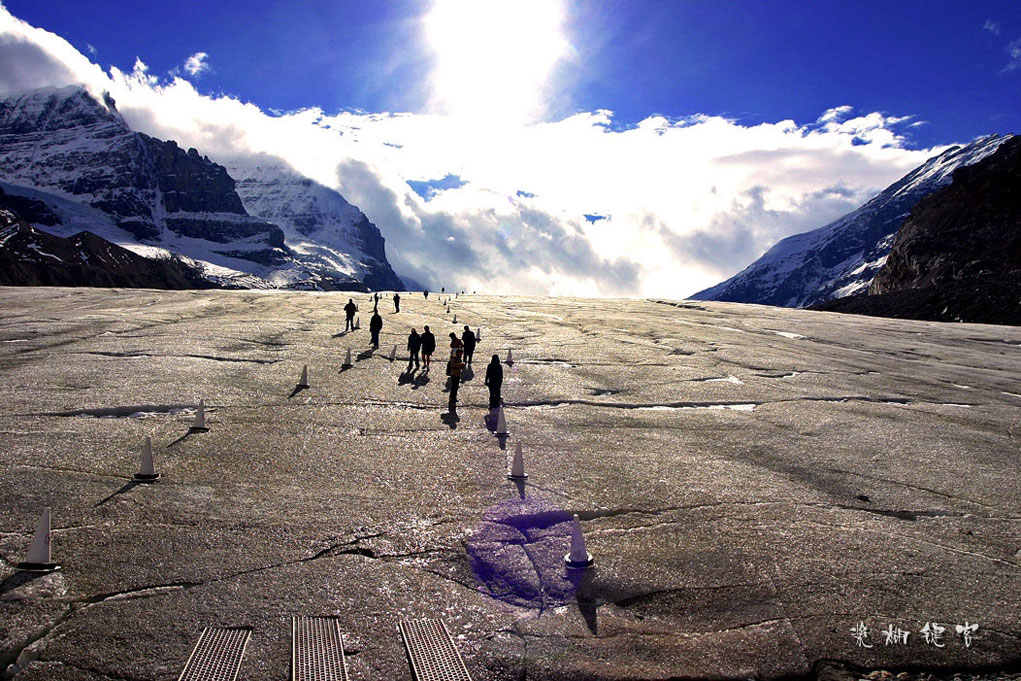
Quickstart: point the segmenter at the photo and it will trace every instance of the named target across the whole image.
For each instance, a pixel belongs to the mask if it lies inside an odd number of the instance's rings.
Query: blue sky
[[[613,110],[618,125],[631,124],[655,113],[678,118],[698,113],[731,116],[747,123],[791,118],[800,123],[810,121],[829,108],[849,103],[860,110],[914,116],[927,122],[910,132],[918,147],[966,140],[992,132],[1015,132],[1021,127],[1021,68],[1009,69],[1008,44],[1021,38],[1021,3],[1013,1],[955,2],[752,2],[586,1],[568,4],[567,30],[579,55],[559,70],[566,92],[549,113],[554,116],[599,109]],[[156,72],[171,71],[193,52],[207,52],[210,71],[193,80],[202,93],[226,92],[269,109],[288,111],[317,105],[325,110],[422,111],[428,103],[419,84],[427,77],[431,60],[417,26],[427,2],[277,2],[273,0],[157,3],[6,0],[5,5],[18,17],[59,34],[81,50],[94,46],[97,63],[129,70],[139,56]]]
[[[1021,129],[1021,2],[681,2],[633,0],[430,0],[426,2],[203,2],[151,3],[0,0],[0,96],[35,87],[82,83],[94,94],[110,92],[131,128],[196,149],[222,164],[279,163],[340,192],[381,229],[394,270],[428,286],[512,293],[683,297],[739,272],[782,238],[826,225],[858,206],[948,145]]]

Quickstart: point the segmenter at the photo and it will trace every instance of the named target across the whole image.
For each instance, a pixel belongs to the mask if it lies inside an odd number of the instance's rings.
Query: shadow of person
[[[94,508],[101,506],[110,501],[119,495],[128,492],[140,483],[135,480],[130,480],[116,491],[94,504]]]
[[[415,390],[429,383],[430,379],[428,375],[428,370],[427,370],[415,377],[412,385],[412,389]]]
[[[331,337],[334,338],[341,338],[345,336],[350,332],[346,330],[345,330],[332,335]]]
[[[287,398],[289,400],[304,390],[305,390],[310,386],[297,385]]]
[[[416,369],[410,369],[400,374],[397,381],[398,385],[404,385],[415,382],[415,375]],[[413,388],[415,387],[413,384]]]
[[[449,412],[441,414],[440,418],[442,422],[448,426],[451,430],[455,430],[460,419],[456,412]]]
[[[356,356],[356,361],[361,361],[370,358],[374,355],[375,348],[371,348],[367,350],[360,353]]]

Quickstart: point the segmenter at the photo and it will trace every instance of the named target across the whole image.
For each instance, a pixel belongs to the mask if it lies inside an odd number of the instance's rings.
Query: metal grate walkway
[[[407,652],[412,672],[416,681],[471,681],[469,674],[442,620],[438,619],[424,619],[415,621],[402,621],[399,626]]]
[[[178,681],[236,681],[251,633],[250,628],[221,628],[207,627],[202,632],[180,676]]]
[[[333,617],[302,617],[292,617],[292,681],[348,681],[342,635],[337,619]]]

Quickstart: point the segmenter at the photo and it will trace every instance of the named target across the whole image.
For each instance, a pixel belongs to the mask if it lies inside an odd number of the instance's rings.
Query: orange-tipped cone
[[[525,474],[521,442],[516,444],[510,472],[507,477],[513,480],[524,480],[528,477],[526,473]]]
[[[591,567],[594,563],[593,557],[587,552],[583,534],[582,535],[579,516],[574,514],[573,519],[570,552],[564,558],[567,569],[583,569]]]
[[[60,569],[60,565],[51,562],[50,543],[50,507],[45,507],[39,519],[26,560],[17,564],[16,568],[23,571],[34,572],[52,572]]]
[[[133,477],[136,482],[155,482],[161,475],[155,472],[154,465],[154,461],[151,443],[151,438],[147,436],[142,450],[140,470]]]

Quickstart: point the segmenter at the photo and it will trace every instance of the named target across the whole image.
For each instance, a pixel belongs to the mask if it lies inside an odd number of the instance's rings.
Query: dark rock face
[[[283,234],[277,226],[248,216],[227,170],[192,149],[185,151],[172,141],[163,141],[130,130],[108,97],[103,105],[80,88],[38,91],[0,102],[0,178],[18,184],[69,194],[80,201],[112,216],[117,225],[144,243],[159,243],[167,229],[178,234],[223,243],[237,240],[266,244],[266,254],[249,253],[252,262],[280,261],[284,254],[271,251],[284,248]]]
[[[158,246],[225,269],[206,268],[206,277],[251,286],[278,286],[326,290],[403,289],[386,259],[383,238],[374,224],[340,194],[290,170],[257,177],[243,176],[238,184],[228,170],[198,152],[130,130],[107,95],[101,101],[78,87],[46,88],[0,101],[0,179],[19,189],[41,192],[44,202],[26,203],[33,199],[21,196],[15,210],[31,224],[43,227],[62,224],[54,231],[65,237],[80,229],[92,229],[117,242]],[[103,227],[82,223],[62,208],[44,203],[50,200],[83,204],[104,213]]]
[[[74,195],[87,204],[109,213],[121,227],[143,241],[157,240],[160,231],[151,214],[156,199],[151,160],[139,136],[131,131],[117,112],[98,102],[82,89],[72,87],[60,89],[47,88],[0,102],[0,162],[2,166],[2,179],[15,183]]]
[[[235,183],[223,166],[213,163],[206,157],[200,156],[196,149],[192,148],[185,152],[173,141],[162,141],[139,133],[139,137],[147,144],[154,162],[157,185],[162,195],[163,204],[167,213],[186,212],[220,212],[246,215],[242,202],[235,190]]]
[[[949,184],[955,170],[978,162],[993,153],[1008,137],[989,135],[964,146],[953,147],[930,159],[878,194],[860,208],[819,229],[789,237],[776,244],[760,258],[734,277],[693,295],[691,299],[754,303],[789,307],[805,307],[838,297],[863,294],[884,263],[898,230],[914,204],[923,197]]]
[[[88,232],[81,232],[67,239],[35,229],[19,218],[10,210],[0,208],[0,285],[98,286],[103,287],[178,289],[213,288],[213,284],[196,271],[177,259],[155,260],[140,256]]]
[[[1003,144],[996,153],[975,165],[955,170],[951,185],[919,201],[899,231],[885,265],[872,282],[867,297],[835,301],[818,309],[921,319],[1013,324],[1021,324],[1021,139],[1015,138]]]
[[[0,188],[0,209],[6,209],[12,213],[22,217],[27,222],[49,226],[57,225],[62,222],[60,216],[53,212],[45,202],[36,200],[26,197],[5,194],[2,188]]]

